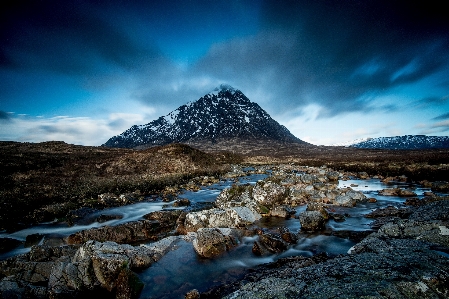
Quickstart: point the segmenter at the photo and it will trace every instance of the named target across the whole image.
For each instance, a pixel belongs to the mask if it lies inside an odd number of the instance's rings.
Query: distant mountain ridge
[[[449,148],[449,136],[437,136],[415,135],[406,135],[402,136],[371,138],[364,141],[350,145],[350,147],[372,149],[402,149],[406,150],[415,149],[434,149]]]
[[[207,94],[196,101],[181,106],[168,114],[144,125],[135,125],[121,134],[111,138],[102,146],[111,147],[131,148],[146,147],[176,143],[200,142],[204,141],[211,142],[231,138],[246,138],[270,140],[280,142],[307,143],[297,138],[285,127],[278,123],[256,103],[252,102],[239,90],[235,89],[228,85],[222,85],[212,92]]]

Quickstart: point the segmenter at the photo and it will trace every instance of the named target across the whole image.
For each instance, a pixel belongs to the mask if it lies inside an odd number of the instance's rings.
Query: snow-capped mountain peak
[[[162,145],[175,142],[183,142],[203,140],[213,141],[219,138],[225,138],[244,137],[271,139],[279,141],[302,142],[288,131],[285,127],[279,124],[274,120],[257,104],[252,102],[240,91],[228,85],[223,84],[212,92],[207,94],[196,101],[181,106],[169,113],[145,125],[134,126],[117,136],[111,138],[103,145],[110,147],[124,147],[131,148],[142,146]]]

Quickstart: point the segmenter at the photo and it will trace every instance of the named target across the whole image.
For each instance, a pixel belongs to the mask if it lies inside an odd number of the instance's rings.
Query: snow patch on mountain
[[[386,137],[372,138],[368,140],[364,141],[351,145],[351,147],[359,148],[380,149],[430,149],[445,148],[449,148],[449,136],[437,136],[415,135],[403,135],[405,136]]]
[[[175,142],[183,142],[199,140],[206,140],[213,141],[218,138],[246,137],[271,139],[286,142],[303,142],[290,133],[286,128],[275,121],[257,104],[252,102],[240,91],[228,85],[223,84],[218,88],[195,101],[181,106],[168,114],[157,119],[145,125],[133,126],[121,134],[111,138],[103,145],[110,147],[121,147],[132,148],[145,145],[145,146],[162,145]]]

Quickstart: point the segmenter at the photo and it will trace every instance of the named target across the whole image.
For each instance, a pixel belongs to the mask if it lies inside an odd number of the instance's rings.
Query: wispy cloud
[[[88,117],[80,117],[58,116],[49,118],[39,117],[32,117],[24,115],[15,115],[10,118],[15,121],[4,124],[0,127],[0,140],[10,140],[32,142],[39,142],[53,140],[62,140],[68,143],[87,145],[100,145],[106,142],[109,138],[122,132],[134,124],[143,122],[143,116],[139,114],[135,114],[116,113],[110,115],[109,119],[95,119]]]

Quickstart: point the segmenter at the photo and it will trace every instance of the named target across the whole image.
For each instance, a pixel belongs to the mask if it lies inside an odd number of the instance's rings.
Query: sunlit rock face
[[[249,100],[242,92],[227,85],[223,85],[195,101],[181,106],[167,115],[163,116],[145,125],[135,125],[121,134],[111,138],[103,145],[109,147],[119,147],[130,148],[161,145],[177,142],[200,141],[214,141],[218,139],[235,138],[261,138],[284,142],[293,142],[304,143],[289,132],[289,130],[277,122],[257,104]]]

